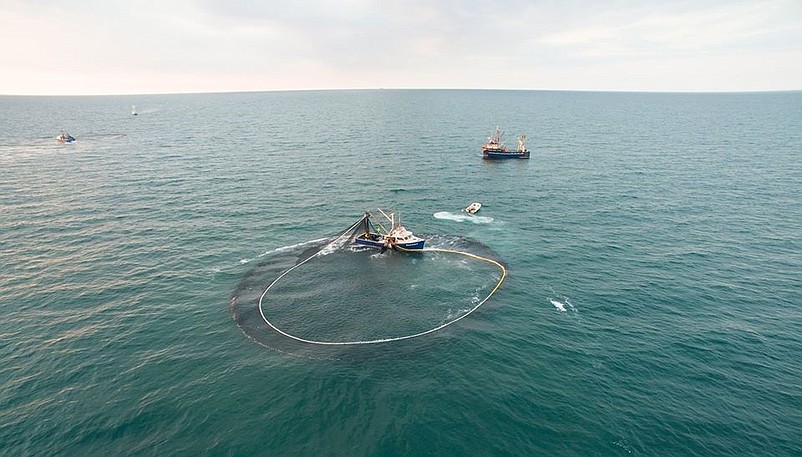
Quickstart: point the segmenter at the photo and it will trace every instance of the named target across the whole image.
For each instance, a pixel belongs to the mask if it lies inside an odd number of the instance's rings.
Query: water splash
[[[548,298],[550,303],[554,306],[561,312],[565,312],[568,310],[573,311],[577,310],[567,297],[562,297],[552,298]]]
[[[560,302],[556,300],[550,299],[550,302],[562,312],[565,312],[566,310],[565,308],[565,304]]]
[[[320,250],[318,254],[319,255],[323,256],[331,254],[346,247],[350,243],[351,239],[351,233],[347,232],[334,239]]]

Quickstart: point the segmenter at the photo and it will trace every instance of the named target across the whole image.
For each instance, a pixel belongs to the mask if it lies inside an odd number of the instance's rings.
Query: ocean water
[[[802,93],[676,94],[513,91],[364,90],[185,95],[82,97],[0,97],[0,455],[263,455],[682,456],[802,456]],[[499,280],[499,270],[461,256],[365,251],[330,242],[370,208],[395,208],[409,229],[426,237],[430,246],[459,249],[498,259],[509,272],[500,289],[473,313],[465,315]],[[418,338],[382,344],[327,347],[294,342],[268,327],[259,314],[261,293],[280,273],[321,250],[325,252],[286,276],[260,307],[286,331],[308,338],[335,341],[387,338],[418,332],[464,317],[439,331]],[[510,144],[520,132],[529,136],[530,161],[481,161],[480,145],[498,124]],[[476,219],[460,216],[460,209],[476,200],[484,204]],[[60,145],[53,138],[64,129],[78,141]]]

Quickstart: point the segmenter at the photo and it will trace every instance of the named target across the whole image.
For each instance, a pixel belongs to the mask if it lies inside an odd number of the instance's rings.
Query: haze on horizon
[[[802,89],[802,0],[691,1],[491,0],[404,1],[400,0],[299,0],[292,2],[245,0],[173,0],[167,2],[107,0],[0,0],[0,95],[83,95],[375,88],[443,88],[644,91],[765,91]]]

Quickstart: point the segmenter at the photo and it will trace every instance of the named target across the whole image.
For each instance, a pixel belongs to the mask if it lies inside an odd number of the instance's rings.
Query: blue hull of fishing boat
[[[530,159],[530,153],[528,150],[522,152],[514,151],[510,152],[498,151],[483,151],[483,159],[493,160],[494,159]]]
[[[354,244],[375,248],[382,249],[386,247],[383,241],[374,241],[358,237],[354,239]],[[425,240],[421,240],[416,242],[410,243],[396,243],[394,247],[396,246],[404,249],[413,250],[419,250],[424,249]]]

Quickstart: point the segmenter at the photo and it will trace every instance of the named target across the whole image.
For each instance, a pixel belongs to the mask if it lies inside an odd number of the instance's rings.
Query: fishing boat
[[[480,210],[482,205],[478,202],[474,202],[467,206],[464,210],[466,213],[470,214],[474,214]]]
[[[70,143],[74,141],[76,139],[69,134],[65,132],[63,132],[57,136],[56,139],[59,143]]]
[[[400,215],[396,220],[396,214],[392,212],[388,212],[378,209],[379,214],[384,217],[384,224],[380,222],[373,223],[371,219],[372,215],[370,212],[366,212],[360,224],[359,230],[360,232],[354,239],[354,244],[367,247],[378,248],[383,250],[387,248],[409,250],[420,250],[424,248],[425,240],[414,235],[401,224]]]
[[[493,133],[482,147],[482,154],[483,159],[506,159],[510,158],[529,159],[530,153],[526,148],[525,144],[526,136],[521,134],[518,138],[518,148],[514,151],[510,151],[503,143],[503,137],[504,133],[497,127]]]

